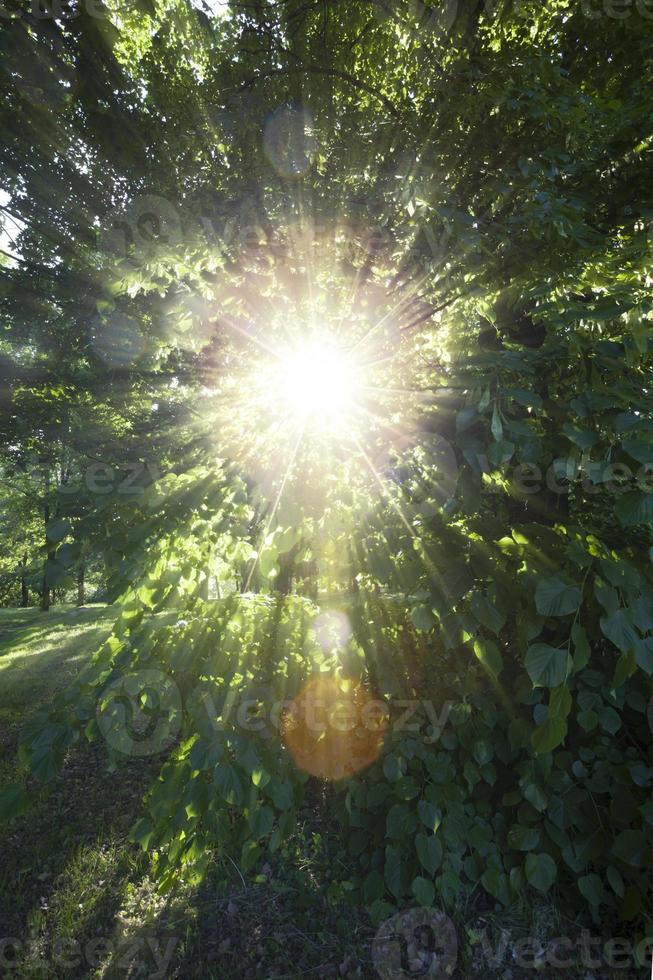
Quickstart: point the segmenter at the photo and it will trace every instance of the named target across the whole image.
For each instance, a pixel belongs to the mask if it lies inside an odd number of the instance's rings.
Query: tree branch
[[[318,65],[302,65],[295,69],[286,68],[272,69],[260,73],[242,84],[236,91],[244,91],[269,77],[294,74],[296,70],[338,78],[367,93],[378,99],[395,118],[401,120],[402,116],[400,111],[390,99],[380,93],[372,86],[350,74],[336,69]]]

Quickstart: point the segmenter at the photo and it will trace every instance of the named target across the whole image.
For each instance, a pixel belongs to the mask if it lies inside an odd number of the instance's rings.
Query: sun
[[[415,339],[414,324],[423,320],[423,304],[416,306],[415,296],[388,284],[381,269],[352,277],[356,265],[340,253],[347,248],[349,231],[318,236],[309,227],[288,240],[289,267],[280,261],[245,263],[234,280],[225,276],[224,295],[205,372],[204,402],[197,414],[210,420],[207,434],[221,459],[238,470],[263,507],[273,501],[299,502],[304,511],[316,515],[324,511],[326,497],[337,479],[352,492],[374,497],[399,458],[419,440],[419,417],[430,395],[429,378],[423,371],[428,352]]]
[[[342,312],[326,307],[303,310],[304,317],[289,312],[241,327],[234,319],[231,342],[224,354],[223,369],[216,377],[213,417],[214,437],[224,457],[238,463],[249,480],[275,500],[281,486],[286,497],[291,492],[303,499],[317,500],[335,473],[340,473],[349,485],[378,485],[377,466],[383,472],[407,440],[412,445],[412,432],[407,423],[415,404],[411,387],[404,384],[402,373],[406,369],[399,355],[399,340],[389,319],[378,327],[353,306]]]
[[[303,427],[317,432],[336,433],[352,424],[356,415],[360,411],[365,382],[363,366],[356,358],[354,352],[339,345],[329,336],[321,336],[292,346],[280,352],[270,370],[270,392],[277,411]]]

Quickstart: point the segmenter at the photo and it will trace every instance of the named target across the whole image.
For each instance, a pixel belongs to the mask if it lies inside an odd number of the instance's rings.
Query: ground
[[[336,827],[330,830],[328,800],[317,783],[295,839],[245,878],[234,861],[215,862],[201,887],[161,897],[151,877],[148,857],[126,839],[138,815],[143,792],[161,761],[131,759],[115,773],[107,772],[102,745],[83,745],[70,752],[63,773],[50,790],[37,796],[31,811],[1,828],[0,911],[0,961],[15,977],[82,977],[255,978],[293,980],[300,977],[379,977],[372,964],[371,945],[376,931],[365,911],[339,904],[337,885],[341,846]],[[0,609],[0,783],[13,779],[17,768],[16,743],[22,722],[71,680],[110,629],[116,611],[96,605],[82,610],[56,607],[45,615],[37,610]],[[489,926],[496,949],[503,929],[513,935],[564,935],[574,924],[561,922],[549,905],[497,919],[488,909],[470,908],[456,924],[465,941],[455,977],[504,977],[509,980],[536,975],[602,980],[607,974],[585,970],[520,971],[511,961],[510,946],[496,972],[469,947],[469,940]]]

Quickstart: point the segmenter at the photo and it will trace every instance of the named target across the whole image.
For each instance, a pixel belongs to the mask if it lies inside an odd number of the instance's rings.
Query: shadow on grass
[[[263,854],[252,871],[244,876],[235,861],[225,856],[212,861],[199,887],[181,886],[157,908],[150,891],[133,897],[128,927],[121,932],[122,949],[132,942],[141,950],[141,962],[148,963],[148,949],[154,945],[161,963],[167,956],[165,976],[173,980],[273,980],[307,977],[379,978],[372,966],[370,947],[375,932],[366,910],[348,901],[347,874],[351,869],[346,847],[329,817],[329,802],[322,783],[315,780],[300,816],[297,832],[274,854]],[[115,964],[102,975],[115,980],[124,975]]]
[[[171,977],[196,979],[205,978],[250,980],[303,977],[379,977],[372,967],[370,947],[374,933],[366,910],[331,899],[328,892],[339,887],[333,879],[334,865],[320,866],[327,855],[320,855],[319,842],[298,838],[275,858],[270,857],[244,882],[226,866],[216,868],[194,895],[191,903],[176,916],[171,909],[162,918],[162,923],[172,935],[176,926],[193,921],[193,930],[182,934],[171,964]]]
[[[5,858],[0,876],[0,936],[20,940],[13,975],[20,977],[80,977],[93,975],[93,968],[106,957],[107,947],[115,930],[115,920],[130,886],[135,886],[147,871],[147,862],[135,846],[127,842],[128,831],[139,816],[143,795],[161,765],[161,759],[130,760],[113,773],[107,772],[104,746],[83,744],[70,753],[61,776],[35,799],[33,809],[9,825],[1,844]]]
[[[368,948],[373,934],[366,911],[342,904],[342,883],[337,879],[345,870],[331,844],[318,831],[315,804],[303,814],[301,830],[275,856],[266,856],[246,879],[228,859],[214,863],[199,888],[181,887],[171,896],[159,896],[150,877],[149,859],[126,840],[128,832],[140,813],[143,792],[157,773],[162,759],[130,760],[112,775],[104,769],[103,747],[83,745],[71,753],[61,777],[28,815],[14,822],[1,845],[8,858],[0,875],[0,936],[19,940],[12,976],[72,980],[92,976],[115,979],[141,975],[180,978],[259,978],[313,976],[373,977]]]
[[[72,609],[57,613],[42,613],[37,610],[28,610],[32,615],[9,625],[5,618],[0,618],[0,666],[6,656],[12,657],[24,648],[26,656],[40,653],[39,646],[53,636],[68,642],[71,635],[76,636],[83,635],[89,625],[96,624],[98,629],[104,629],[108,631],[119,612],[113,607],[93,607],[79,610]]]

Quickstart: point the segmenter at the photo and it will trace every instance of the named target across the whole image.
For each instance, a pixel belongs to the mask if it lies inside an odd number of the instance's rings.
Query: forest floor
[[[30,811],[0,829],[0,974],[23,978],[124,978],[131,977],[288,980],[307,977],[379,978],[370,954],[376,930],[365,911],[341,901],[347,859],[337,830],[330,821],[327,794],[317,785],[295,837],[245,879],[234,862],[215,863],[200,888],[181,888],[172,895],[160,896],[150,873],[149,857],[128,841],[128,831],[138,817],[143,793],[160,766],[160,758],[131,759],[111,774],[102,744],[79,744],[69,753],[62,775],[38,794]],[[116,611],[103,605],[83,608],[56,607],[46,615],[35,609],[0,609],[0,786],[16,777],[16,743],[22,725],[33,712],[66,686],[109,632]],[[602,980],[610,974],[585,967],[522,969],[514,962],[514,942],[527,935],[546,939],[567,934],[573,924],[563,922],[551,905],[498,916],[490,910],[475,907],[456,922],[461,947],[454,977],[514,980],[537,976]],[[394,969],[386,962],[385,979],[445,977],[445,973]],[[645,973],[620,970],[613,975],[643,980]],[[480,938],[485,930],[488,937],[485,953]]]

